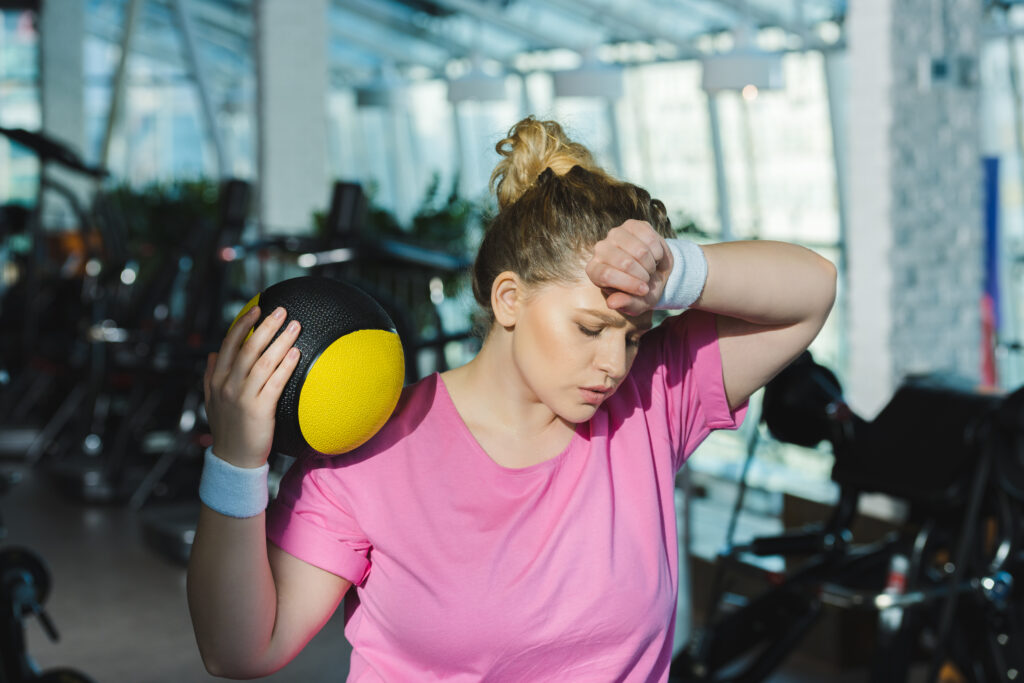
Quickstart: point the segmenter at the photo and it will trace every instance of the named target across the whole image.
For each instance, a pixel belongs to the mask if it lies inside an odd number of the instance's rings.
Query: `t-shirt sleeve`
[[[677,470],[711,432],[718,429],[738,429],[748,409],[746,401],[734,411],[730,409],[725,390],[715,314],[696,310],[690,310],[669,318],[645,336],[643,350],[651,379],[656,385],[652,389],[660,399],[651,406],[661,405],[665,411],[673,449],[673,464]]]
[[[337,474],[332,467],[317,467],[318,463],[309,459],[296,461],[282,479],[277,496],[268,509],[267,518],[267,535],[269,540],[293,556],[359,585],[364,581],[370,570],[369,552],[371,544],[343,501],[342,494],[332,486],[330,479]]]

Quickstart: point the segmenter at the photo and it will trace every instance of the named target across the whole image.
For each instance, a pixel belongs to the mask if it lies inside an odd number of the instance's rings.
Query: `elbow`
[[[257,661],[232,661],[203,654],[202,661],[207,673],[214,677],[235,680],[249,680],[264,677],[271,674],[276,670],[256,668]]]
[[[823,318],[827,318],[835,302],[837,291],[838,274],[837,267],[829,260],[823,257],[819,257],[822,271],[821,280],[822,284],[820,289],[822,296],[821,306],[822,308]]]
[[[236,678],[230,674],[232,674],[230,667],[225,666],[224,663],[211,657],[204,655],[202,655],[201,659],[208,674],[214,677],[221,678]]]
[[[214,677],[239,680],[249,678],[243,675],[239,668],[230,665],[230,663],[203,654],[202,660],[207,673]]]
[[[202,660],[207,673],[214,677],[221,678],[238,678],[233,676],[230,668],[225,666],[217,660],[204,656],[203,655]]]

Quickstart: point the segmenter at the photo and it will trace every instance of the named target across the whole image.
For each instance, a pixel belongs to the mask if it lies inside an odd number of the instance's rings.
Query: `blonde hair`
[[[596,164],[590,151],[583,145],[568,138],[560,124],[554,121],[541,121],[531,116],[515,124],[506,137],[496,144],[495,150],[502,157],[491,174],[490,187],[497,197],[499,209],[504,209],[518,199],[527,189],[533,185],[544,170],[549,168],[557,175],[564,175],[575,166],[580,166],[587,170],[606,177],[606,173]]]
[[[491,176],[491,186],[497,196],[499,211],[490,221],[473,267],[473,295],[493,322],[490,304],[491,285],[499,273],[507,271],[515,272],[525,283],[533,285],[554,281],[570,282],[580,275],[580,262],[611,229],[630,219],[646,220],[664,238],[674,235],[663,204],[640,187],[614,179],[598,166],[586,146],[569,139],[557,121],[539,121],[531,116],[515,124],[495,148],[501,157]]]

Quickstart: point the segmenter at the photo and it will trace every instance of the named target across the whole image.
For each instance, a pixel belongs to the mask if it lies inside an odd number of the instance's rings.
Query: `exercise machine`
[[[1024,671],[1022,604],[1019,586],[1023,568],[1021,551],[1024,495],[1024,389],[1005,398],[982,393],[949,378],[921,377],[908,379],[874,421],[863,421],[848,408],[835,376],[806,353],[765,387],[763,417],[770,432],[781,441],[807,446],[830,441],[836,458],[831,477],[841,492],[830,518],[814,526],[727,547],[716,562],[711,611],[685,650],[672,662],[672,681],[764,681],[803,642],[828,605],[867,612],[875,625],[875,643],[868,671],[872,683],[905,681],[924,670],[928,681],[953,670],[965,681],[1013,681]],[[857,543],[852,530],[861,494],[882,493],[907,504],[907,520],[887,536],[869,543]],[[785,557],[786,571],[760,574],[761,590],[751,595],[728,595],[726,576],[755,573],[743,559],[747,555]]]
[[[26,547],[0,546],[0,683],[94,683],[92,679],[77,670],[61,667],[42,671],[27,652],[25,634],[25,620],[34,616],[51,641],[59,641],[59,635],[54,623],[44,608],[51,589],[51,577],[45,561]],[[14,483],[16,478],[10,473],[2,473],[0,477],[0,496]],[[5,534],[0,521],[0,538]]]

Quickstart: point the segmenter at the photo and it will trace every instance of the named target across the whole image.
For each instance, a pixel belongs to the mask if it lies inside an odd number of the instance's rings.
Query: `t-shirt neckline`
[[[555,467],[568,457],[582,437],[582,431],[586,423],[576,423],[571,439],[564,449],[557,455],[547,460],[520,468],[510,467],[500,464],[492,458],[477,440],[457,409],[444,381],[439,372],[435,372],[435,395],[443,398],[446,409],[450,412],[460,434],[465,441],[470,445],[473,452],[487,464],[498,471],[510,475],[517,476],[549,470]]]

